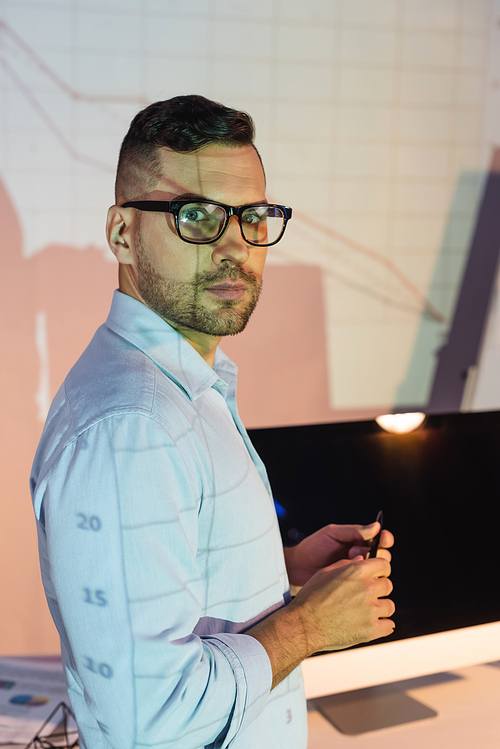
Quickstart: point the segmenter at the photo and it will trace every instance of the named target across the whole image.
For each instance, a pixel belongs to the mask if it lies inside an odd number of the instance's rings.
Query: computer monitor
[[[500,557],[497,541],[500,525],[500,412],[428,415],[420,428],[410,434],[390,434],[373,421],[323,424],[248,430],[253,443],[266,464],[277,508],[284,545],[291,545],[327,523],[371,523],[382,508],[385,523],[396,537],[392,566],[396,630],[389,638],[348,650],[315,656],[303,663],[307,697],[312,698],[500,659]]]

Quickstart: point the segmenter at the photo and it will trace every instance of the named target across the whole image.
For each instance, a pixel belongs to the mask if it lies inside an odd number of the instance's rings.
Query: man
[[[107,240],[119,263],[119,285],[107,320],[71,372],[54,400],[34,463],[31,483],[39,534],[41,566],[48,603],[59,632],[71,701],[77,718],[82,746],[92,749],[142,746],[169,747],[306,747],[306,715],[299,663],[313,652],[338,649],[386,635],[393,631],[389,554],[392,536],[384,530],[379,559],[364,559],[379,526],[328,526],[283,553],[266,473],[236,412],[235,367],[217,348],[221,337],[243,330],[259,297],[267,247],[280,239],[291,210],[266,204],[264,171],[254,144],[250,117],[198,96],[187,96],[153,104],[136,116],[121,148],[116,183],[116,204],[108,211]],[[303,587],[292,602],[288,583]]]

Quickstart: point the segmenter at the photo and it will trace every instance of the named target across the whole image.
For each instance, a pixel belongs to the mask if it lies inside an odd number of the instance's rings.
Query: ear
[[[133,265],[133,255],[131,247],[133,233],[131,209],[123,209],[116,205],[109,207],[107,216],[106,227],[106,234],[108,245],[120,264],[129,265]]]

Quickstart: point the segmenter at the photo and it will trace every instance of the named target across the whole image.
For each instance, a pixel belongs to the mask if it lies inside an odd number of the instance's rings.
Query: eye
[[[179,216],[182,221],[196,222],[200,221],[205,220],[209,217],[206,210],[203,206],[194,204],[190,204],[183,207],[180,212]]]
[[[244,222],[248,224],[255,224],[262,220],[263,217],[259,217],[257,214],[253,213],[251,214],[245,214],[243,218]]]
[[[244,211],[242,215],[242,221],[247,224],[257,224],[266,220],[268,216],[268,210],[267,206],[252,207]]]

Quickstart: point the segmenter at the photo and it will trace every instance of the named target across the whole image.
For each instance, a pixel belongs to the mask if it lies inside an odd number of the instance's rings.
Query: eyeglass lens
[[[198,202],[192,202],[181,207],[178,217],[180,234],[184,238],[198,243],[209,242],[218,236],[226,218],[226,212],[224,208],[214,204]],[[282,232],[284,223],[284,215],[280,208],[274,206],[260,205],[254,205],[245,209],[241,215],[240,223],[245,241],[256,244],[269,244],[277,240]]]

